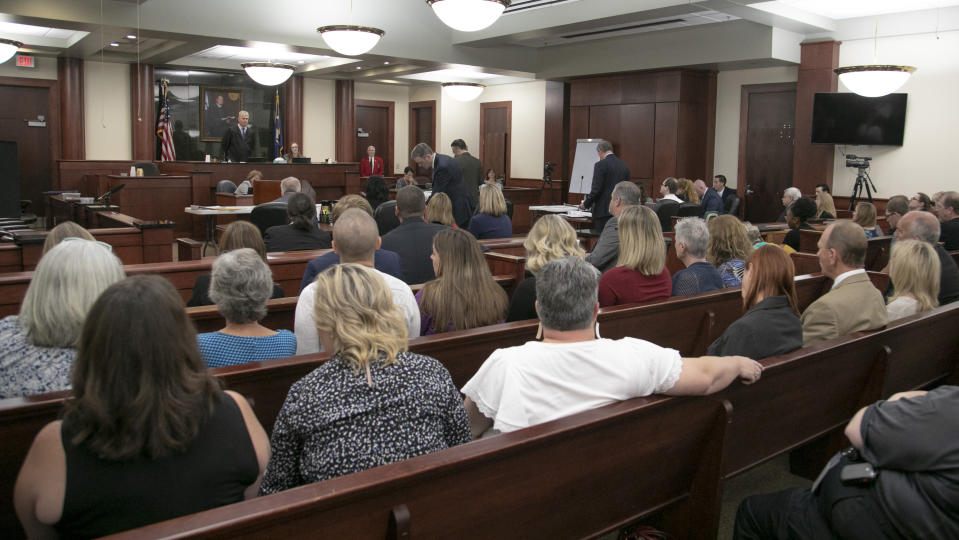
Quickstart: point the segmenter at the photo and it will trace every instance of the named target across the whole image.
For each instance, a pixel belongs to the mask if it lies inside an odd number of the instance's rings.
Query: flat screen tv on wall
[[[897,93],[875,98],[864,97],[853,93],[816,93],[814,100],[812,130],[812,143],[855,145],[881,145],[902,146],[903,142],[907,97],[906,93]]]

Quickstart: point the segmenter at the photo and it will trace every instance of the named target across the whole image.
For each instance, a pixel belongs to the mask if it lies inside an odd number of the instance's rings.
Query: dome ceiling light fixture
[[[385,31],[376,28],[352,25],[330,25],[317,28],[327,45],[338,53],[345,56],[359,56],[371,50],[385,34]]]
[[[840,80],[848,89],[857,94],[866,97],[881,97],[894,92],[904,85],[916,68],[912,66],[896,65],[883,65],[877,63],[878,35],[878,17],[876,17],[874,36],[874,51],[873,64],[840,67],[834,69]]]
[[[442,22],[453,29],[466,32],[471,32],[485,29],[494,23],[510,5],[511,0],[425,0]]]
[[[12,40],[0,38],[0,64],[4,63],[14,56],[19,49],[23,46],[24,43]]]
[[[270,62],[249,62],[240,64],[249,77],[259,84],[266,86],[274,86],[284,83],[294,73],[295,69],[294,65]]]
[[[485,89],[485,85],[477,83],[457,82],[447,82],[441,84],[445,93],[457,101],[471,101],[477,98]]]

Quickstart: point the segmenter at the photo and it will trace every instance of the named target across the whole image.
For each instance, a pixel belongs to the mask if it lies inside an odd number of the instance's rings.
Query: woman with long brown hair
[[[782,249],[774,245],[765,245],[752,252],[747,261],[742,283],[743,306],[747,313],[736,321],[717,339],[708,348],[708,355],[741,355],[756,359],[787,353],[802,347],[802,331],[794,282],[794,268],[791,260]]]
[[[735,287],[741,285],[746,260],[752,250],[752,244],[749,239],[745,226],[737,217],[728,214],[715,217],[707,223],[709,234],[709,241],[707,249],[707,261],[716,267],[723,280],[724,287]]]
[[[450,229],[437,232],[433,239],[433,252],[431,257],[437,278],[425,284],[423,288],[416,296],[421,315],[421,335],[468,329],[493,324],[504,321],[508,308],[508,297],[500,285],[496,283],[484,259],[481,249],[473,236],[461,230]]]
[[[862,227],[866,235],[867,239],[879,237],[884,235],[883,231],[877,224],[877,212],[876,208],[872,203],[866,202],[858,202],[854,211],[853,217],[853,221]]]
[[[19,474],[15,490],[15,507],[29,537],[48,537],[55,532],[66,537],[99,537],[254,497],[269,457],[268,438],[246,400],[239,394],[221,391],[219,381],[209,373],[197,346],[195,330],[172,283],[157,275],[130,277],[107,288],[93,305],[84,324],[72,377],[73,397],[67,403],[63,420],[50,423],[39,432]]]

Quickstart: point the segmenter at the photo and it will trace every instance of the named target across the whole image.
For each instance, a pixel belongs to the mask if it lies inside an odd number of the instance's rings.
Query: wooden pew
[[[115,535],[116,539],[177,536],[234,538],[299,537],[374,539],[407,537],[434,538],[581,537],[598,535],[677,503],[685,506],[676,513],[696,519],[675,519],[670,530],[680,538],[716,538],[720,495],[721,448],[730,413],[728,403],[705,399],[638,398],[529,428],[342,477],[227,506]]]
[[[742,314],[740,290],[736,288],[629,306],[619,306],[601,309],[599,318],[601,335],[608,338],[637,337],[679,350],[683,356],[701,356],[712,341]],[[530,320],[417,338],[410,341],[411,351],[441,359],[458,388],[463,386],[494,349],[519,345],[534,339],[538,321]],[[291,385],[328,359],[326,352],[214,369],[213,373],[223,380],[226,387],[247,396],[264,428],[269,432]],[[5,442],[2,464],[11,467],[0,470],[0,504],[5,493],[11,493],[16,473],[36,432],[46,423],[55,419],[61,409],[64,393],[0,400],[0,436]],[[804,308],[822,293],[829,290],[830,280],[820,275],[798,277],[796,284],[800,307]],[[13,517],[0,515],[0,536],[5,529],[4,523],[16,523]],[[885,274],[871,274],[875,284],[884,289]]]
[[[821,272],[821,267],[817,253],[811,253],[795,252],[790,254],[790,257],[794,265],[794,269],[795,275],[811,274]]]
[[[892,237],[884,236],[883,237],[871,238],[867,240],[867,250],[865,260],[865,269],[872,271],[880,271],[887,265],[889,260]],[[800,232],[800,249],[797,251],[808,253],[816,253],[818,250],[818,242],[824,232],[807,230],[802,229]]]

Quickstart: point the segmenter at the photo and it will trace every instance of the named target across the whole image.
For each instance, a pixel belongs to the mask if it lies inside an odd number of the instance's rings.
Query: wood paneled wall
[[[60,158],[77,160],[85,158],[84,108],[83,103],[83,59],[61,57],[57,59],[58,65],[59,97],[60,110],[62,115],[60,135],[61,147],[61,153]]]
[[[133,161],[153,161],[156,151],[156,124],[154,94],[154,67],[149,64],[130,64],[131,80],[131,113],[132,155]]]
[[[798,72],[796,103],[793,173],[793,185],[799,188],[803,193],[813,192],[816,184],[823,183],[832,186],[835,149],[834,145],[811,144],[813,104],[816,92],[836,92],[838,88],[838,75],[832,70],[838,66],[840,42],[834,41],[801,43],[801,62]]]
[[[651,194],[655,184],[667,176],[705,178],[712,173],[716,90],[716,73],[711,71],[670,70],[618,74],[572,80],[569,85],[568,156],[574,156],[576,140],[582,138],[605,138],[613,144],[615,153],[627,163],[633,180],[645,186],[647,195]]]
[[[302,153],[303,149],[303,109],[304,83],[302,75],[294,75],[283,85],[281,93],[283,115],[284,147],[287,153],[292,143],[298,143]]]

